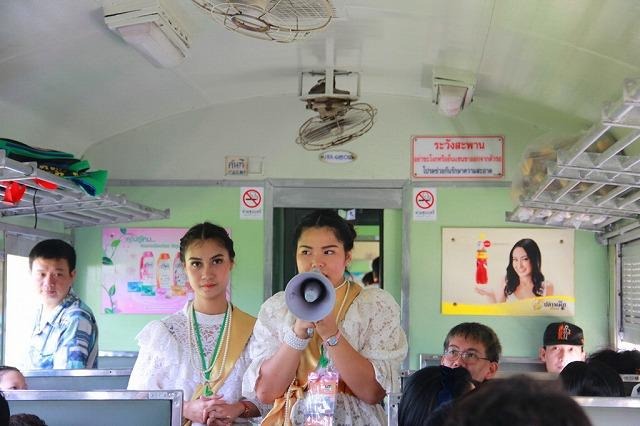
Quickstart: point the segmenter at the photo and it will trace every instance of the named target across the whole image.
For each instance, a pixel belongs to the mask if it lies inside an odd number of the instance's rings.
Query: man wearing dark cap
[[[544,333],[543,340],[543,344],[539,352],[540,360],[545,363],[547,371],[553,373],[560,373],[565,366],[571,362],[576,361],[585,361],[586,355],[584,348],[584,341],[583,330],[575,324],[564,322],[555,322],[548,325]]]

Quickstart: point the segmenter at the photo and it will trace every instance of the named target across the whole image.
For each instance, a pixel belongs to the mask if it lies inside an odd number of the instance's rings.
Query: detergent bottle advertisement
[[[192,299],[193,293],[179,255],[180,247],[180,239],[186,232],[187,228],[103,228],[102,276],[102,312],[110,314],[126,313],[131,314],[166,314],[175,312],[181,309],[187,300]]]

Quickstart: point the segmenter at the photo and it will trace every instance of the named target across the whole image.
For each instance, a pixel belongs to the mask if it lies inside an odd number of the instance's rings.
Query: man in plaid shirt
[[[25,369],[60,369],[97,368],[98,332],[96,321],[91,309],[81,301],[71,288],[75,277],[76,255],[74,248],[63,240],[52,239],[42,241],[35,245],[29,254],[29,260],[32,280],[41,299],[41,304],[37,312],[29,346]]]

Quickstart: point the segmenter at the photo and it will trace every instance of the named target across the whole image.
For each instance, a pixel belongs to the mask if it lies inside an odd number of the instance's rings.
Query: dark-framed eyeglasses
[[[473,364],[481,360],[492,361],[488,358],[484,357],[480,357],[477,353],[468,351],[461,351],[454,349],[447,349],[443,355],[446,359],[450,361],[454,361],[458,359],[458,358],[462,359],[465,363],[469,364]]]

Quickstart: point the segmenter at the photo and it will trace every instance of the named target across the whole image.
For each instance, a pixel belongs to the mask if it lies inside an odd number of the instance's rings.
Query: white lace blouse
[[[398,305],[390,294],[381,289],[367,289],[360,292],[347,311],[344,322],[339,325],[343,336],[362,355],[371,361],[375,371],[376,380],[388,392],[399,392],[400,378],[400,368],[408,349],[405,333],[400,326],[400,317]],[[283,291],[269,298],[262,306],[254,330],[255,341],[249,346],[251,363],[243,379],[243,395],[255,399],[255,386],[262,363],[273,356],[283,341],[284,330],[293,326],[296,318],[287,310]],[[354,396],[341,393],[337,395],[334,417],[334,426],[360,425],[386,425],[385,413],[381,405],[370,405]],[[302,404],[297,403],[292,409],[291,417],[294,425],[304,424]]]
[[[183,390],[185,401],[190,400],[197,386],[204,381],[198,347],[189,325],[187,304],[182,310],[161,320],[152,321],[136,336],[140,347],[139,354],[131,374],[127,389],[132,390],[141,390],[174,389]],[[250,362],[247,345],[231,372],[218,392],[229,403],[237,402],[242,396],[241,387],[243,374]],[[209,315],[196,312],[196,316],[201,333],[207,360],[211,357],[225,314]],[[249,398],[262,413],[268,412],[270,407],[258,403],[256,398]],[[238,418],[237,422],[247,422],[247,419]],[[221,345],[221,351],[225,346]]]

